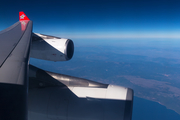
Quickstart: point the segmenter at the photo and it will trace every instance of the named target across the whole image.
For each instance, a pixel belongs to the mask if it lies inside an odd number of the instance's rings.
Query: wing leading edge
[[[16,23],[10,27],[0,32],[0,119],[5,120],[26,120],[27,118],[27,95],[28,75],[27,77],[28,67],[29,55],[31,39],[32,27],[32,21],[28,20],[21,20]]]

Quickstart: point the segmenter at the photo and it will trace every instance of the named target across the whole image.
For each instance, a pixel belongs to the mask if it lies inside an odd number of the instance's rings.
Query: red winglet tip
[[[20,13],[19,11],[19,20],[21,21],[26,20],[30,20],[26,15],[25,13],[21,11]]]

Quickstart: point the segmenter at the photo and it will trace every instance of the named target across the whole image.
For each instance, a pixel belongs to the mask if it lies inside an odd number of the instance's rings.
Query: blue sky
[[[33,31],[40,33],[55,35],[62,37],[91,38],[143,38],[180,38],[180,1],[176,0],[37,0],[39,1],[31,0],[28,1],[22,0],[17,1],[12,0],[8,1],[1,1],[0,6],[0,30],[4,29],[9,26],[18,21],[18,11],[24,11],[27,15],[34,23],[34,27]]]

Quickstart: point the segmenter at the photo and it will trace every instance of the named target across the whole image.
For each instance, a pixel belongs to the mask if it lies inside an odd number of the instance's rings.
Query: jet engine
[[[81,78],[74,77],[66,75],[54,73],[46,71],[40,69],[30,65],[29,74],[29,79],[28,112],[28,120],[41,120],[39,119],[48,120],[131,120],[132,113],[133,99],[133,90],[125,87],[114,85],[104,84],[85,79]]]
[[[36,33],[32,33],[32,42],[30,54],[30,57],[40,59],[52,61],[66,61],[71,59],[73,55],[74,51],[74,45],[72,40],[68,39],[67,39],[51,36]]]

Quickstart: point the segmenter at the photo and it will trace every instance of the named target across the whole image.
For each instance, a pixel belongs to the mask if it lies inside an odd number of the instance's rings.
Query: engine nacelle
[[[30,54],[30,57],[40,59],[52,61],[66,61],[71,59],[73,55],[74,51],[74,45],[72,40],[68,39],[61,38],[52,36],[45,35],[34,33],[32,33],[32,42]]]
[[[133,99],[133,90],[131,89],[120,86],[104,84],[85,79],[59,74],[54,73],[45,71],[32,66],[30,66],[29,71],[29,78],[28,113],[28,120],[41,120],[39,119],[48,120],[131,120],[132,113]]]

